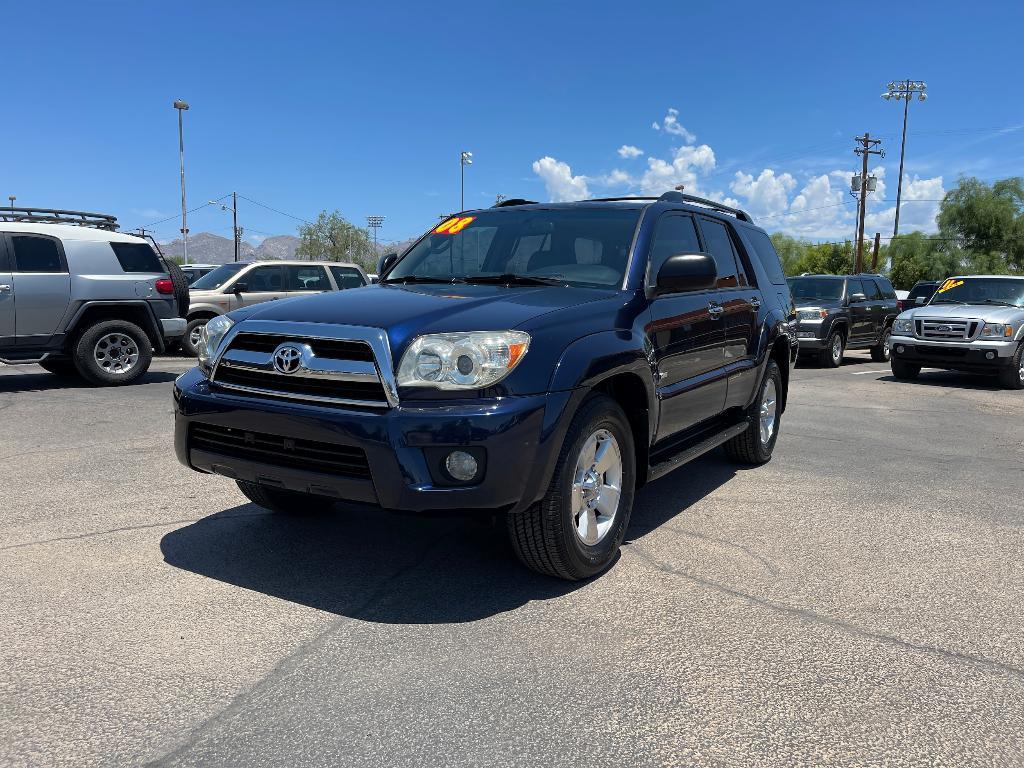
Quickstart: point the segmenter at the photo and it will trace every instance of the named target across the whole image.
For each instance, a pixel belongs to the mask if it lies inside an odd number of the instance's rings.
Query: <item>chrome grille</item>
[[[261,321],[244,323],[226,338],[211,378],[211,385],[240,395],[267,397],[315,403],[319,405],[374,408],[387,408],[396,403],[390,378],[381,375],[381,369],[390,372],[390,354],[382,331],[342,326],[327,326],[319,324],[295,324]],[[287,374],[274,365],[275,353],[284,345],[299,349],[299,361],[296,369]],[[377,367],[380,358],[387,367]]]
[[[933,319],[915,319],[915,330],[918,338],[935,340],[958,341],[968,340],[972,338],[977,329],[977,321],[959,319],[955,320]]]

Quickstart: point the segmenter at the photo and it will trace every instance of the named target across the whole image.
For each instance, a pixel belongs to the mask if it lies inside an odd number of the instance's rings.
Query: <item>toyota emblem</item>
[[[274,352],[272,357],[274,368],[279,372],[283,374],[292,374],[299,370],[302,352],[298,346],[291,344],[281,344]]]

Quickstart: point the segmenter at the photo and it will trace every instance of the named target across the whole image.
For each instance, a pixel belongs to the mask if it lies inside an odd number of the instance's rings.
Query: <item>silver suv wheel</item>
[[[769,445],[775,430],[777,407],[777,393],[774,379],[769,378],[766,383],[764,390],[760,407],[760,437],[762,445]]]
[[[842,337],[836,334],[833,337],[830,353],[835,364],[838,366],[842,360],[843,352],[843,344]]]
[[[102,370],[114,375],[125,375],[132,371],[139,359],[139,348],[135,341],[129,336],[122,333],[114,332],[103,336],[95,343],[94,354],[97,363]]]
[[[581,542],[589,547],[600,543],[612,528],[619,509],[623,471],[623,461],[618,443],[610,431],[600,428],[585,441],[577,459],[572,490],[572,509],[576,533]]]

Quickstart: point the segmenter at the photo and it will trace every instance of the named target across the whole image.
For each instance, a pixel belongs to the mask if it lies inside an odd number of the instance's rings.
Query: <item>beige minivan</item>
[[[188,322],[181,346],[186,354],[195,355],[201,329],[212,318],[241,307],[277,299],[305,295],[312,293],[362,287],[369,283],[366,273],[357,264],[340,262],[259,261],[255,262],[235,262],[222,265],[195,281],[190,287],[190,304],[187,318]]]

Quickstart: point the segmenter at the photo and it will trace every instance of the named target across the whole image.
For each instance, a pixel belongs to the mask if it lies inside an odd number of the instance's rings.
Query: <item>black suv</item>
[[[199,343],[199,366],[175,381],[176,451],[182,464],[232,478],[251,501],[277,512],[326,508],[340,499],[423,513],[468,509],[501,514],[519,559],[537,571],[572,580],[596,575],[612,563],[625,534],[636,489],[721,444],[742,463],[761,464],[772,457],[797,347],[790,333],[794,309],[778,257],[767,235],[744,212],[672,191],[662,196],[543,205],[515,199],[490,209],[459,213],[429,231],[403,254],[383,257],[379,285],[248,307],[211,319]]]
[[[801,355],[815,355],[824,366],[837,367],[841,365],[845,349],[870,349],[873,361],[884,362],[889,360],[892,325],[899,312],[896,293],[888,279],[880,275],[863,273],[849,276],[825,275],[803,275],[788,279],[798,316],[797,335]]]

